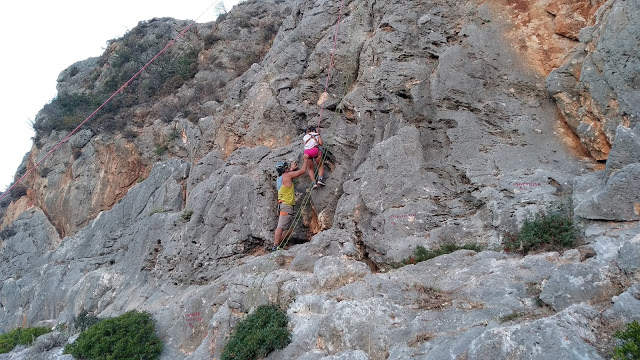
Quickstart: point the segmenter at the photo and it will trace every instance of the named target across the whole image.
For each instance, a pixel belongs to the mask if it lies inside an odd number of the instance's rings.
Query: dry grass
[[[417,296],[416,303],[418,309],[425,310],[439,310],[452,305],[450,297],[445,293],[439,291],[435,289],[427,287],[421,284],[413,284],[412,290],[416,292]]]
[[[415,347],[420,344],[424,342],[426,342],[434,338],[435,337],[433,333],[429,332],[423,332],[425,333],[420,333],[415,336],[412,340],[407,343],[407,345],[411,347]]]

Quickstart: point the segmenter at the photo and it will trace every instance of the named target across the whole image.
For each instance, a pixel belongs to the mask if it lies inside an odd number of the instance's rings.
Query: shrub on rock
[[[118,317],[103,320],[92,326],[82,333],[75,342],[66,346],[64,350],[64,354],[72,354],[75,358],[90,359],[157,359],[162,351],[162,343],[155,333],[155,322],[149,313],[132,310]]]
[[[291,333],[287,327],[288,323],[288,318],[285,312],[275,305],[271,304],[260,306],[252,313],[239,323],[232,335],[229,341],[225,346],[220,360],[247,360],[265,357],[274,350],[286,347],[291,342]]]

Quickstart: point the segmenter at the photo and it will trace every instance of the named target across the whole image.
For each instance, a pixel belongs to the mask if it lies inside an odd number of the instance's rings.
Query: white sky
[[[183,20],[196,20],[200,23],[212,21],[217,17],[215,9],[220,0],[200,0],[178,1],[156,0],[113,0],[102,2],[93,2],[85,0],[25,0],[4,2],[0,24],[2,40],[0,44],[0,107],[1,111],[0,122],[0,191],[4,191],[10,183],[23,157],[31,148],[33,132],[30,123],[40,109],[56,95],[56,81],[59,73],[77,61],[101,55],[108,40],[120,37],[133,28],[141,21],[159,17],[171,17]],[[224,0],[225,7],[228,11],[241,0]]]

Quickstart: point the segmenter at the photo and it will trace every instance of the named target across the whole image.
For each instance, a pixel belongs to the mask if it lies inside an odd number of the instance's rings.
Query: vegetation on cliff
[[[155,322],[149,313],[132,310],[118,317],[104,320],[97,323],[81,333],[77,340],[66,346],[63,353],[72,355],[77,358],[90,359],[155,359],[159,357],[163,346],[161,341],[155,333]]]
[[[264,357],[274,350],[286,347],[291,341],[291,334],[288,328],[288,318],[285,312],[276,305],[269,304],[259,306],[256,310],[239,323],[237,327],[232,334],[230,340],[225,346],[222,355],[221,360],[248,360]]]
[[[32,328],[19,328],[15,329],[8,333],[2,334],[0,336],[0,354],[9,352],[18,345],[29,345],[39,336],[50,332],[51,329],[44,327],[36,327]]]
[[[554,251],[571,248],[575,247],[578,241],[577,237],[579,232],[572,216],[562,207],[555,207],[547,212],[540,212],[533,215],[529,215],[524,221],[519,233],[515,235],[510,234],[505,238],[504,247],[507,251],[518,252],[523,254],[527,254],[531,251]]]
[[[627,325],[625,329],[618,331],[614,336],[622,342],[619,345],[615,347],[613,357],[615,360],[619,360],[640,359],[640,323],[633,321]]]

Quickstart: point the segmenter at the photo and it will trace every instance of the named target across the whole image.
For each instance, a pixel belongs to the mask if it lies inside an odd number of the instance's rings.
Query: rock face
[[[576,191],[573,202],[577,204],[575,211],[578,216],[589,219],[624,221],[640,220],[640,192],[637,184],[640,179],[640,125],[637,125],[633,131],[622,126],[618,127],[614,144],[606,164],[606,169],[598,172],[580,177],[576,179]]]
[[[537,55],[553,49],[556,61],[583,25],[573,59],[545,78],[544,68],[514,37],[533,47],[537,29],[554,29],[551,19],[540,14],[543,4],[504,6],[484,2],[460,4],[452,1],[345,1],[325,101],[321,104],[341,4],[334,1],[246,1],[214,23],[199,24],[165,60],[129,88],[110,110],[65,142],[4,205],[0,249],[0,332],[40,322],[70,323],[83,309],[106,318],[133,309],[151,311],[165,345],[162,359],[218,359],[229,334],[242,316],[264,302],[276,302],[288,311],[293,336],[291,345],[268,356],[272,359],[503,359],[605,359],[612,324],[637,319],[640,231],[638,225],[639,127],[634,128],[637,88],[631,68],[638,62],[636,22],[624,22],[638,2],[610,1],[600,7],[579,2],[554,3],[555,31],[569,38],[544,38]],[[113,40],[102,57],[74,64],[60,75],[59,100],[41,110],[38,136],[21,172],[38,161],[70,132],[58,116],[69,98],[79,106],[109,89],[140,61],[165,43],[185,21],[156,19],[141,24],[121,39]],[[325,143],[327,186],[311,191],[307,174],[296,179],[297,227],[287,249],[267,254],[276,224],[274,166],[280,160],[301,161],[303,128],[319,122]],[[504,236],[516,230],[528,215],[572,199],[576,216],[588,222],[581,248],[521,256],[501,251]],[[480,244],[486,251],[462,250],[413,265],[394,267],[421,246],[432,250],[444,244]],[[605,170],[580,150],[572,129],[596,160],[608,156]],[[32,356],[30,350],[20,349],[14,356]],[[558,118],[557,103],[571,130]],[[613,220],[627,223],[604,223],[591,220]]]
[[[85,225],[101,211],[109,209],[126,194],[127,190],[139,180],[144,178],[148,173],[146,161],[135,145],[123,139],[97,135],[89,130],[83,130],[72,136],[70,140],[38,166],[37,175],[33,176],[34,180],[27,182],[32,186],[27,192],[28,198],[38,207],[44,210],[61,237],[73,234]],[[65,133],[51,134],[50,141],[62,140],[66,135]],[[26,164],[31,167],[40,159],[31,156]],[[45,145],[42,149],[45,154],[51,149]],[[57,190],[53,192],[48,190],[52,188]]]
[[[634,127],[640,118],[640,84],[638,78],[638,68],[640,68],[640,32],[629,16],[640,11],[640,4],[636,1],[625,2],[609,1],[598,10],[595,26],[584,28],[580,33],[580,42],[569,61],[563,66],[552,72],[547,80],[547,88],[556,101],[567,122],[594,158],[601,160],[607,159],[618,126]]]

